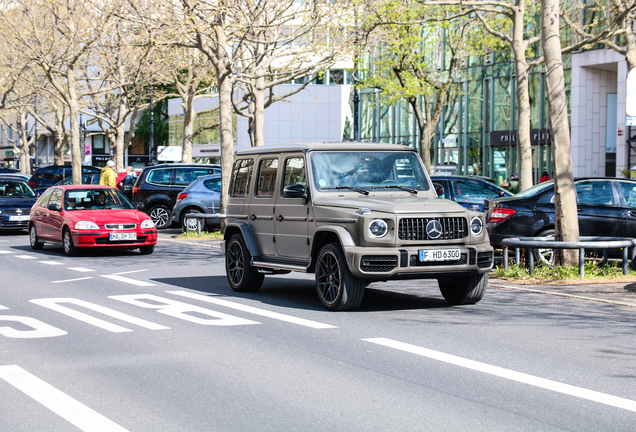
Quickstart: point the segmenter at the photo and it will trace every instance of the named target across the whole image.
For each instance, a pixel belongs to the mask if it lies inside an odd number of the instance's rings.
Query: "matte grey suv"
[[[476,303],[484,296],[493,262],[493,252],[485,227],[485,213],[467,210],[455,202],[438,197],[418,154],[413,148],[402,145],[358,143],[307,143],[250,148],[236,153],[229,191],[226,228],[222,245],[226,258],[226,274],[232,290],[244,292],[256,291],[262,286],[264,275],[287,273],[291,271],[314,273],[319,298],[329,310],[350,310],[360,306],[367,283],[397,279],[435,278],[445,299],[452,304]]]

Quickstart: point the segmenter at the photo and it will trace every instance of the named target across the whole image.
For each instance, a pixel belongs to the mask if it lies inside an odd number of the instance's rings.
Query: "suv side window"
[[[455,193],[457,202],[468,202],[479,201],[499,196],[498,191],[487,186],[474,181],[452,180],[452,186]]]
[[[298,184],[306,187],[307,185],[306,173],[305,169],[304,158],[300,157],[293,157],[285,160],[285,169],[282,187],[281,191],[285,187],[290,185],[294,185]]]
[[[62,168],[54,167],[53,168],[47,169],[44,171],[42,176],[44,179],[53,180],[58,179],[58,181],[62,179],[61,174],[62,176]]]
[[[166,185],[166,186],[170,185],[172,174],[174,170],[172,169],[157,169],[151,171],[148,175],[146,181],[149,183],[160,185]]]
[[[230,195],[234,197],[247,197],[251,181],[254,163],[253,159],[243,159],[235,162],[232,183],[230,190]]]
[[[270,197],[274,196],[278,169],[278,158],[274,159],[262,159],[259,164],[258,179],[256,194],[257,197]]]
[[[625,200],[627,207],[636,207],[636,184],[628,182],[619,182],[620,190]]]
[[[213,168],[197,167],[185,167],[183,168],[177,168],[176,171],[174,184],[181,186],[187,186],[199,177],[205,175],[214,174]]]

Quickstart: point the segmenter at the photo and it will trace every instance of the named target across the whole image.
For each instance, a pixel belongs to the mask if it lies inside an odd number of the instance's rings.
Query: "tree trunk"
[[[115,154],[116,172],[125,172],[124,161],[124,152],[125,130],[125,123],[121,123],[114,129],[115,133]]]
[[[64,111],[63,107],[56,107],[55,114],[55,123],[54,146],[54,159],[56,165],[64,165],[64,148],[65,142],[64,115]]]
[[[555,185],[555,241],[563,241],[574,242],[579,240],[579,231],[576,195],[573,175],[573,171],[564,79],[559,30],[559,0],[542,0],[542,36],[546,70],[546,86],[548,98],[548,105],[551,130]],[[575,265],[578,261],[578,250],[555,250],[555,264],[560,265]]]
[[[182,145],[183,149],[182,154],[182,162],[187,163],[192,163],[192,144],[194,128],[194,121],[196,117],[193,106],[193,99],[189,93],[188,93],[185,100],[183,101],[182,106],[184,110],[184,117],[183,138]]]
[[[259,76],[255,79],[254,94],[254,139],[253,146],[260,146],[264,145],[264,103],[265,99],[264,95],[265,89],[265,79],[263,76]]]
[[[82,184],[82,157],[80,149],[80,142],[79,123],[78,119],[79,113],[79,102],[77,98],[75,77],[73,68],[69,65],[67,74],[68,96],[68,100],[70,120],[71,148],[72,176],[74,186],[77,185]]]
[[[219,22],[215,27],[217,50],[216,49],[217,61],[215,65],[219,94],[220,137],[221,150],[222,184],[220,202],[220,213],[227,214],[227,206],[229,187],[233,162],[233,148],[231,86],[228,67],[227,38],[224,32],[223,23]],[[225,219],[222,219],[221,230],[225,231]]]
[[[517,144],[518,158],[519,192],[529,188],[533,185],[532,174],[532,157],[530,136],[531,120],[531,110],[530,106],[528,77],[529,71],[525,53],[526,45],[524,42],[524,24],[525,0],[517,0],[515,4],[515,12],[513,18],[513,36],[512,47],[515,59],[517,111],[518,116],[517,127]]]

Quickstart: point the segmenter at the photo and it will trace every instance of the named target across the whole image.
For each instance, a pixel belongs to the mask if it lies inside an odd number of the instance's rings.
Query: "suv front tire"
[[[171,223],[171,218],[172,214],[168,207],[162,204],[154,206],[150,211],[149,214],[157,229],[161,229],[168,228]]]
[[[365,286],[364,281],[352,275],[347,265],[345,256],[339,243],[331,243],[324,246],[319,253],[316,265],[316,270],[315,274],[316,286],[320,300],[327,309],[334,311],[352,310],[358,307],[361,303],[363,298]]]
[[[230,239],[226,247],[226,273],[229,284],[234,291],[241,292],[254,292],[260,289],[264,280],[264,275],[251,265],[251,255],[245,244],[243,237],[239,234],[235,234]]]

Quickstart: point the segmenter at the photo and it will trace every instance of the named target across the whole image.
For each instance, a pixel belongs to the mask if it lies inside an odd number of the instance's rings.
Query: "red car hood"
[[[110,210],[86,210],[66,211],[64,216],[72,219],[75,221],[88,221],[93,222],[99,225],[103,225],[107,223],[132,223],[139,224],[146,219],[150,219],[148,215],[136,209],[124,210],[118,210],[112,209]]]

